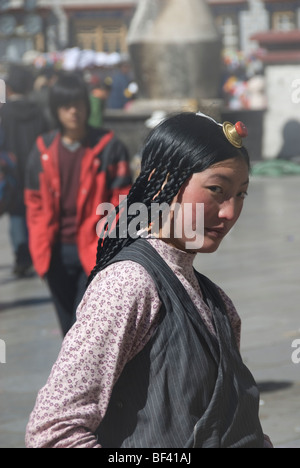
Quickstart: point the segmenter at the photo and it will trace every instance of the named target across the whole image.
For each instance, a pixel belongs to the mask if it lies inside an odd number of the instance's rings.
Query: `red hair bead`
[[[246,126],[243,122],[239,121],[235,124],[235,128],[238,134],[241,138],[243,138],[248,136],[248,131]]]

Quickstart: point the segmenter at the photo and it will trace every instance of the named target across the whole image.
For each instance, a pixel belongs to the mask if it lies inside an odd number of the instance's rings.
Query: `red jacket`
[[[80,261],[88,276],[95,264],[98,240],[96,226],[100,218],[95,212],[99,204],[105,202],[111,203],[116,207],[119,203],[119,195],[128,193],[131,185],[130,169],[127,150],[112,132],[101,130],[90,129],[86,151],[82,161],[77,203],[77,244]],[[25,201],[27,212],[27,221],[29,232],[29,245],[34,266],[39,276],[44,276],[49,269],[53,246],[59,240],[60,220],[60,179],[58,167],[58,145],[61,137],[60,132],[56,131],[39,137],[31,154],[28,162],[25,189]]]

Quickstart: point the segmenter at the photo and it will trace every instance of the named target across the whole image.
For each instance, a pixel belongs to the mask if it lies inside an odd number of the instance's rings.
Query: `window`
[[[281,12],[277,12],[273,13],[272,18],[272,28],[273,30],[284,31],[288,31],[292,30],[296,28],[296,16],[294,12],[292,11],[283,11]]]
[[[126,52],[127,48],[126,41],[127,33],[127,29],[124,25],[112,24],[107,24],[102,27],[103,43],[103,52]]]
[[[219,29],[222,36],[223,44],[224,49],[227,49],[237,51],[239,48],[239,39],[238,30],[237,17],[234,15],[221,15],[216,18],[217,26]]]
[[[105,52],[109,53],[116,52],[123,53],[127,52],[127,45],[126,41],[127,35],[127,27],[123,23],[110,21],[99,23],[99,21],[95,22],[92,20],[86,20],[84,21],[77,21],[75,24],[75,41],[77,46],[83,49],[90,49],[99,52]]]

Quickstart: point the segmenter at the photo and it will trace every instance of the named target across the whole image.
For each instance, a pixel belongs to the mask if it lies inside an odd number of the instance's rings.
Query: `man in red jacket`
[[[29,235],[29,246],[34,266],[38,274],[46,279],[50,289],[64,336],[76,320],[76,310],[85,290],[87,278],[95,263],[98,239],[96,229],[99,218],[96,213],[99,204],[108,202],[116,206],[119,202],[119,196],[127,194],[132,183],[128,155],[124,145],[114,136],[113,132],[102,129],[93,129],[88,126],[89,110],[89,97],[86,85],[77,74],[63,74],[50,91],[50,105],[53,116],[57,123],[58,129],[37,138],[35,146],[30,156],[27,171],[25,194]]]

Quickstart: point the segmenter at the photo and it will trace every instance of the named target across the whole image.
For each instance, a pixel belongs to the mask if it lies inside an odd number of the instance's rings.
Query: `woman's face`
[[[194,173],[183,185],[173,202],[178,209],[174,211],[171,223],[171,232],[166,235],[165,222],[162,234],[165,241],[182,250],[186,250],[209,253],[217,250],[221,242],[237,221],[241,213],[249,182],[249,172],[247,164],[242,158],[232,158],[217,164],[200,173]]]

